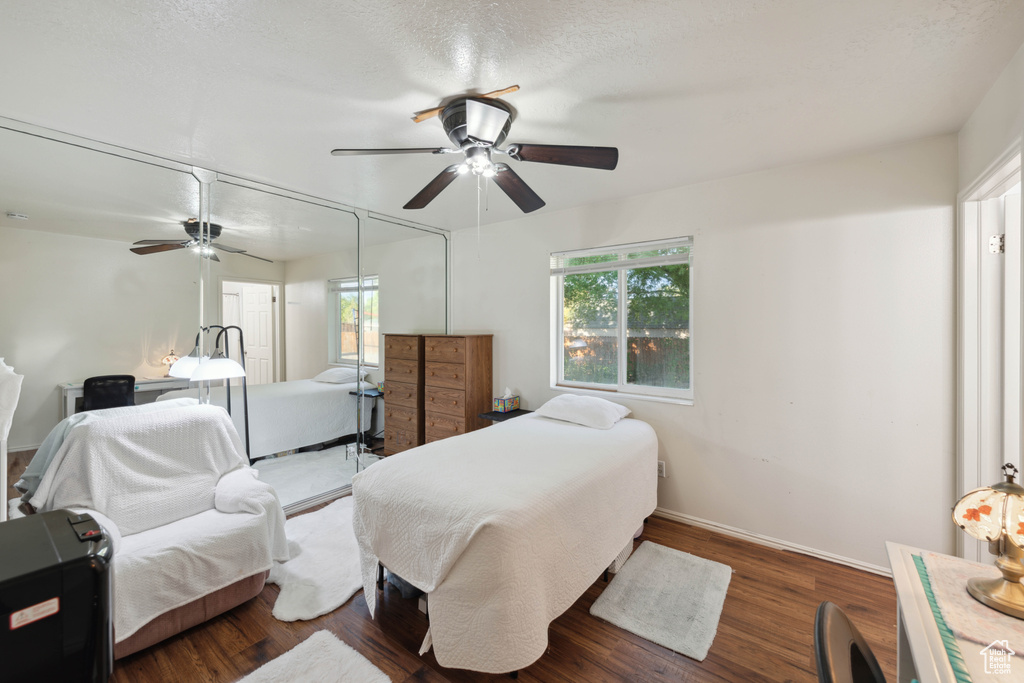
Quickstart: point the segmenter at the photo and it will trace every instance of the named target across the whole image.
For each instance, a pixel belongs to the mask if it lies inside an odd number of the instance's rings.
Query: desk
[[[163,377],[152,379],[137,379],[134,390],[137,395],[142,394],[150,400],[136,401],[140,403],[145,403],[154,400],[161,394],[172,390],[189,388],[191,381],[187,378]],[[56,386],[62,391],[62,420],[76,413],[76,400],[83,396],[84,382],[77,383],[61,383]]]
[[[910,683],[914,678],[921,683],[955,683],[956,679],[913,558],[924,550],[887,541],[886,546],[897,596],[897,683]],[[983,670],[984,663],[980,651],[983,645],[957,640],[973,681],[1024,681],[1024,661],[1015,656],[1012,677],[986,676]]]

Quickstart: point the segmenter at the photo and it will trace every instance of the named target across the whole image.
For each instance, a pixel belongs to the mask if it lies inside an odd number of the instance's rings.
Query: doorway
[[[246,380],[249,385],[274,383],[279,377],[279,361],[280,333],[277,309],[280,285],[275,283],[221,280],[221,318],[223,326],[236,325],[242,330],[245,344],[245,360]]]
[[[1000,465],[1008,462],[1022,468],[1022,412],[1024,408],[1024,322],[1022,218],[1021,209],[1021,149],[1019,141],[977,182],[960,197],[959,256],[959,427],[956,499],[973,489],[1000,481]],[[990,558],[981,542],[962,534],[956,534],[961,557],[986,563]]]

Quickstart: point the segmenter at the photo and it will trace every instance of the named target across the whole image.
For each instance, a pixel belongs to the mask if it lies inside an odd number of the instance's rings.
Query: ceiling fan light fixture
[[[456,171],[459,175],[463,175],[470,171],[470,167],[467,161],[457,166]]]

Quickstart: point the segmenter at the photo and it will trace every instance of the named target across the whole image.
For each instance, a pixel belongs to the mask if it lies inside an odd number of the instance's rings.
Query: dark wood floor
[[[716,639],[705,662],[696,662],[592,617],[588,609],[606,585],[599,580],[550,628],[548,653],[519,675],[519,681],[569,682],[628,681],[816,681],[811,633],[816,606],[823,600],[832,600],[845,609],[867,638],[889,679],[895,680],[895,594],[891,580],[808,557],[765,548],[669,520],[652,517],[643,538],[730,565],[734,569]],[[270,615],[278,588],[269,584],[257,598],[230,612],[141,653],[116,663],[113,681],[233,681],[298,644],[319,629],[328,629],[377,665],[395,681],[508,681],[508,676],[492,676],[439,667],[432,654],[416,655],[428,624],[412,600],[403,600],[395,589],[385,589],[376,620],[370,620],[361,592],[333,613],[308,622],[280,623]]]
[[[548,652],[520,674],[519,681],[569,682],[630,681],[711,681],[748,682],[815,681],[812,628],[817,604],[828,599],[845,609],[870,644],[889,680],[895,680],[896,650],[896,601],[892,580],[817,559],[760,546],[662,518],[651,518],[642,538],[726,564],[734,569],[717,635],[705,662],[696,662],[590,616],[589,609],[606,584],[599,580],[550,627]],[[382,595],[376,619],[370,620],[361,592],[331,614],[306,622],[279,622],[270,615],[278,590],[268,584],[259,596],[240,607],[140,653],[116,662],[112,682],[163,681],[232,682],[285,652],[320,629],[327,629],[368,658],[395,681],[509,681],[508,676],[493,676],[439,667],[432,654],[416,655],[428,624],[413,600],[404,600],[390,587]]]

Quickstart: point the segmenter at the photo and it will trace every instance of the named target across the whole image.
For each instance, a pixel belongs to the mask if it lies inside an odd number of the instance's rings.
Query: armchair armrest
[[[268,483],[258,481],[258,472],[250,467],[244,466],[224,474],[217,483],[215,490],[215,510],[226,513],[242,513],[266,515],[269,521],[270,534],[269,539],[272,555],[276,561],[284,561],[291,557],[284,528],[285,516],[276,493]]]
[[[242,513],[259,514],[265,511],[267,502],[265,495],[261,495],[268,486],[258,481],[258,473],[250,467],[243,467],[231,471],[221,476],[215,487],[215,507],[218,511],[226,513]]]

